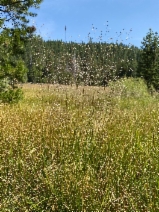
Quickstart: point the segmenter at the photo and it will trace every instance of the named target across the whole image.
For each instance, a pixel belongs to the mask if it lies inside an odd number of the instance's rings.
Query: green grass
[[[25,98],[20,104],[6,105],[0,105],[0,211],[4,212],[25,211],[33,212],[44,211],[139,211],[159,211],[159,105],[158,96],[150,96],[142,80],[127,79],[113,84],[105,90],[98,87],[79,87],[77,90],[74,86],[44,85],[24,85]]]

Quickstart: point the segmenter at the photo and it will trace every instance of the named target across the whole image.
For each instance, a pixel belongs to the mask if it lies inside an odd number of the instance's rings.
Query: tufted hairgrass
[[[132,79],[126,79],[120,87],[124,86],[124,92],[119,92],[119,86],[118,82],[106,89],[95,87],[79,87],[77,90],[75,86],[43,85],[24,85],[25,99],[20,103],[16,105],[0,105],[0,211],[32,211],[116,211],[159,211],[159,112],[159,104],[157,96],[150,96],[142,83],[138,84]]]

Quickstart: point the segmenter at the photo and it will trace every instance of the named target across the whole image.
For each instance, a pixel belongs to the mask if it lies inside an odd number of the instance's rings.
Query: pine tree
[[[13,25],[17,27],[20,25],[23,26],[27,23],[28,23],[28,16],[32,16],[32,17],[36,16],[36,14],[32,12],[29,11],[29,10],[31,7],[38,8],[40,3],[43,1],[41,0],[1,0],[0,3],[0,20],[1,24],[3,21],[3,28],[9,27],[8,26],[8,22]]]
[[[140,60],[139,58],[138,72],[145,80],[149,89],[151,89],[152,85],[157,91],[159,88],[159,37],[157,33],[155,33],[150,29],[145,38],[143,38],[143,40],[141,49]]]
[[[26,41],[30,34],[31,34],[36,30],[34,26],[31,27],[27,26],[28,20],[28,16],[35,16],[35,13],[30,12],[30,8],[33,7],[37,8],[42,1],[43,0],[0,0],[0,101],[10,102],[19,100],[22,95],[22,91],[15,85],[18,82],[22,82],[26,81],[27,77],[27,69],[25,63],[22,59],[22,55],[24,52],[24,45]],[[5,89],[4,84],[7,84]]]

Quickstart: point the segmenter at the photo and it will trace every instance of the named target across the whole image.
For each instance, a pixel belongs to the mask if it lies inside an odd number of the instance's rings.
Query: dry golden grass
[[[1,105],[0,110],[0,210],[3,211],[115,211],[159,211],[158,187],[159,173],[158,152],[159,108],[158,99],[150,96],[146,93],[143,97],[135,96],[127,96],[125,93],[113,90],[96,87],[79,87],[77,90],[75,86],[47,85],[41,85],[25,84],[23,87],[25,94],[24,100],[18,104],[8,105]]]

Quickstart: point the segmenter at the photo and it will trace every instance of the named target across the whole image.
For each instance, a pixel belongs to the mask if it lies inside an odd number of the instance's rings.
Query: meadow
[[[111,83],[109,87],[78,86],[78,89],[74,86],[34,84],[24,84],[23,87],[25,98],[17,104],[0,104],[0,212],[14,212],[71,211],[145,211],[159,211],[159,99],[158,94],[150,95],[144,83],[141,79],[132,79],[130,78]]]

